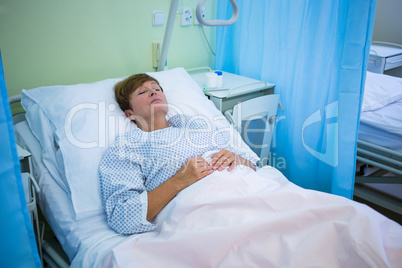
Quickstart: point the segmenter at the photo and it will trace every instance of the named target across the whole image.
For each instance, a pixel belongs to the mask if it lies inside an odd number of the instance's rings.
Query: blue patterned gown
[[[250,156],[229,146],[228,141],[217,128],[201,118],[195,118],[183,115],[175,115],[169,121],[170,127],[150,132],[145,132],[138,128],[119,136],[103,157],[99,167],[99,172],[103,202],[109,225],[117,232],[123,234],[130,234],[144,232],[152,230],[156,227],[155,223],[146,220],[148,202],[146,193],[152,190],[177,173],[184,163],[190,158],[202,156],[206,152],[214,150],[226,149],[252,161]]]

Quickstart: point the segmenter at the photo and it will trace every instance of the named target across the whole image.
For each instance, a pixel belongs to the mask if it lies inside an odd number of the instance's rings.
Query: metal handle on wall
[[[196,16],[198,21],[201,25],[210,26],[227,26],[232,24],[237,20],[239,11],[238,8],[237,4],[235,0],[229,0],[232,6],[233,10],[232,17],[228,20],[213,20],[205,21],[203,17],[202,16],[202,9],[206,0],[200,0],[197,5],[196,10]]]

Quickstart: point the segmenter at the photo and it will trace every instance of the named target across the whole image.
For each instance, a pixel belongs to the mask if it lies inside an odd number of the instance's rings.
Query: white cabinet
[[[258,97],[274,93],[274,89],[275,85],[267,82],[246,77],[222,71],[222,86],[218,88],[207,88],[207,78],[206,74],[210,72],[207,68],[203,68],[208,70],[206,71],[200,71],[196,69],[188,71],[191,76],[204,91],[204,93],[222,113],[233,108],[236,104]]]

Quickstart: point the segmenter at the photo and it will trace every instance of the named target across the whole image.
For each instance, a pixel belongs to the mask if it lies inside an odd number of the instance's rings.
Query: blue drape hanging
[[[26,205],[26,202],[21,177],[21,169],[17,152],[10,107],[8,100],[8,96],[4,76],[0,52],[0,88],[1,92],[0,99],[0,131],[1,135],[0,140],[0,211],[1,218],[0,231],[0,267],[42,267],[37,249],[34,232],[30,220]]]
[[[231,26],[217,28],[215,68],[262,80],[276,84],[275,92],[279,94],[284,111],[279,111],[279,120],[274,137],[270,155],[272,165],[279,169],[291,181],[303,187],[333,193],[352,199],[353,193],[357,134],[364,83],[375,13],[376,0],[348,0],[320,1],[302,0],[298,1],[284,0],[237,0],[240,12],[237,22]],[[231,7],[228,0],[219,0],[218,5],[218,18],[227,20],[231,15]]]

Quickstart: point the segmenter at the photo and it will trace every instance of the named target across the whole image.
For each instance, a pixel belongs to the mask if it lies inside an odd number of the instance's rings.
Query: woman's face
[[[165,116],[168,111],[167,101],[165,95],[162,91],[159,85],[154,81],[146,81],[139,87],[130,95],[130,101],[131,109],[125,111],[126,116],[132,120],[140,120],[142,119],[148,121],[154,116],[158,114]]]

